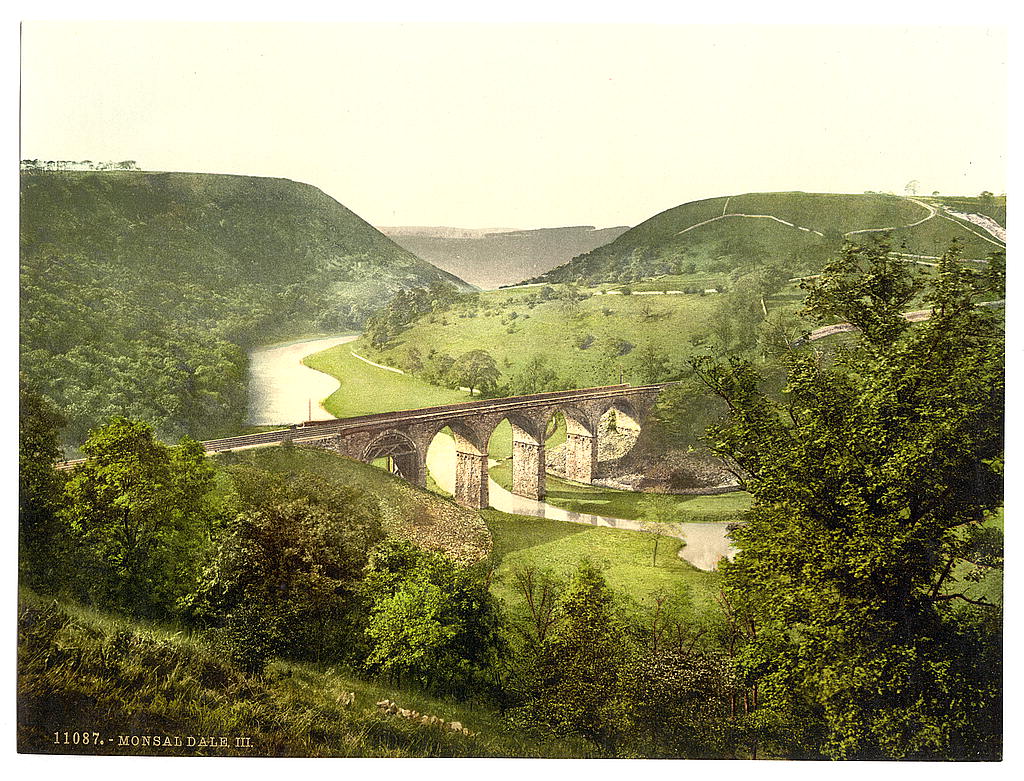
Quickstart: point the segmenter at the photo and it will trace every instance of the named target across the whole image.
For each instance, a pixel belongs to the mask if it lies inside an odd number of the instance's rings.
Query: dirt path
[[[676,233],[677,236],[702,226],[722,219],[736,217],[740,218],[769,219],[790,227],[803,231],[815,234],[819,236],[825,235],[819,231],[802,226],[799,226],[772,215],[747,214],[743,213],[728,213],[708,219],[690,226]]]
[[[889,231],[914,227],[934,218],[938,214],[938,210],[930,205],[917,199],[906,198],[911,202],[916,204],[927,210],[928,214],[922,219],[912,223],[903,225],[868,229],[863,229],[846,232],[843,236],[849,236],[858,234]]]

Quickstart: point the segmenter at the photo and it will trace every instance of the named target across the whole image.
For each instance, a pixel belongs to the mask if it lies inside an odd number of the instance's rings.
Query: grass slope
[[[644,347],[648,345],[680,364],[689,353],[691,338],[707,335],[713,326],[717,300],[715,296],[685,295],[595,295],[581,302],[578,317],[567,318],[559,301],[539,302],[531,308],[526,297],[537,294],[535,288],[482,292],[475,301],[442,314],[422,318],[399,336],[385,353],[374,353],[362,340],[353,344],[355,350],[389,366],[400,363],[402,355],[414,348],[425,356],[431,349],[456,356],[473,349],[484,349],[491,353],[507,379],[536,357],[543,357],[559,376],[572,380],[576,388],[618,383],[620,369],[628,383],[634,377]]]
[[[22,753],[108,755],[359,757],[582,756],[586,750],[570,741],[535,742],[502,724],[498,714],[487,708],[440,700],[416,691],[386,686],[334,668],[319,665],[275,662],[263,677],[248,676],[228,663],[216,632],[190,632],[177,627],[142,624],[73,605],[63,605],[23,591],[19,602],[18,691],[18,750]],[[379,713],[374,704],[387,697],[401,706],[463,724],[477,735],[469,736]],[[227,736],[228,747],[189,747],[187,737]],[[80,733],[87,730],[89,744],[56,745],[54,733]],[[143,736],[181,737],[183,746],[144,746]],[[342,705],[344,693],[355,693],[354,704]],[[248,737],[251,747],[235,746],[237,737]]]
[[[491,560],[498,565],[491,589],[513,615],[525,613],[525,605],[513,585],[512,574],[516,569],[532,565],[565,577],[572,573],[581,560],[588,560],[600,566],[609,585],[634,614],[642,614],[654,607],[653,596],[659,593],[673,593],[681,589],[688,590],[698,613],[711,613],[718,610],[713,598],[719,591],[720,575],[701,571],[679,558],[678,553],[683,544],[681,540],[663,536],[657,537],[657,559],[654,558],[655,535],[643,532],[589,526],[506,514],[495,510],[482,511],[492,533],[494,544]]]
[[[246,463],[268,471],[291,474],[302,471],[311,472],[340,485],[357,487],[373,498],[377,505],[382,522],[389,533],[402,536],[427,549],[443,551],[459,561],[470,563],[477,561],[491,551],[491,539],[486,525],[477,513],[456,504],[451,500],[420,489],[382,469],[355,461],[327,451],[305,447],[268,447],[218,455],[217,462],[221,467],[237,463]],[[228,477],[221,469],[217,481],[217,490],[222,499],[231,489]]]
[[[910,228],[904,228],[929,216],[929,209],[921,203],[927,200],[880,194],[847,195],[785,192],[777,193],[754,193],[690,202],[662,212],[621,235],[614,241],[537,277],[533,281],[598,283],[603,282],[629,282],[691,269],[700,272],[723,272],[771,263],[789,271],[792,276],[816,272],[827,257],[839,249],[846,233],[893,228],[896,247],[904,243],[909,254],[934,255],[956,236],[964,246],[966,257],[984,259],[997,247],[951,221],[936,216]],[[948,199],[951,206],[991,215],[1005,225],[1005,200],[964,199]],[[871,233],[853,233],[854,240],[869,241]]]

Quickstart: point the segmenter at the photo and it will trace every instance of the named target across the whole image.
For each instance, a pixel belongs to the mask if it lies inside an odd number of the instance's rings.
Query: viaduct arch
[[[390,457],[394,472],[415,485],[426,487],[426,454],[431,441],[445,426],[453,432],[456,454],[455,501],[477,510],[488,507],[488,444],[494,429],[507,419],[513,431],[513,493],[537,500],[544,498],[546,466],[544,431],[556,413],[562,413],[566,423],[565,474],[570,481],[593,483],[598,459],[598,435],[603,415],[614,409],[617,427],[639,429],[662,389],[670,383],[639,386],[624,384],[485,400],[293,425],[289,428],[202,442],[207,453],[292,442],[317,445],[367,464],[381,457]],[[71,468],[82,460],[64,462],[58,468]]]
[[[496,427],[507,419],[513,431],[512,493],[538,500],[544,498],[546,463],[544,431],[556,413],[562,413],[566,423],[565,472],[567,479],[583,483],[592,483],[596,475],[599,430],[602,417],[610,410],[615,410],[617,427],[639,429],[665,384],[641,386],[621,385],[480,401],[311,424],[295,431],[294,441],[319,440],[321,445],[348,457],[367,462],[385,455],[391,457],[395,473],[423,488],[426,484],[426,453],[432,439],[444,428],[450,428],[456,444],[455,499],[462,505],[476,509],[488,507],[488,442]],[[323,430],[315,438],[311,429]]]

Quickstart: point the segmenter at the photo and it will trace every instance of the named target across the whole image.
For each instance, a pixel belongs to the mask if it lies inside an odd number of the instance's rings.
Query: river
[[[356,339],[356,334],[299,341],[257,348],[250,352],[250,377],[249,422],[254,425],[271,425],[306,421],[311,405],[319,418],[330,417],[319,404],[339,387],[338,380],[305,366],[300,362],[307,356]],[[489,483],[489,501],[493,508],[504,512],[588,525],[644,531],[650,530],[644,522],[569,511],[541,502],[512,494],[492,479]],[[676,523],[677,534],[672,534],[687,542],[678,555],[700,570],[713,571],[722,557],[732,557],[735,551],[727,539],[727,522]],[[455,443],[449,436],[437,436],[428,449],[427,466],[432,477],[443,490],[454,494],[455,473]]]
[[[357,339],[358,333],[281,343],[257,348],[249,352],[249,391],[247,423],[251,425],[276,425],[296,423],[314,418],[335,417],[322,408],[321,403],[341,385],[334,377],[304,366],[301,361],[307,356]]]

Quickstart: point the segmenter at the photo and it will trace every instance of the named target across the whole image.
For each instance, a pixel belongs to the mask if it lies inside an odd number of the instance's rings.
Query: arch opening
[[[600,474],[605,474],[610,466],[624,457],[633,449],[639,437],[641,429],[640,417],[633,405],[627,399],[615,399],[601,416],[598,427],[598,465],[597,469]]]
[[[522,413],[513,414],[504,418],[494,427],[488,442],[488,451],[490,458],[489,474],[502,489],[529,499],[541,500],[546,492],[547,450],[549,443],[559,444],[564,441],[564,420],[545,415],[544,410],[538,410],[534,416]]]
[[[372,465],[385,470],[421,487],[425,486],[425,471],[423,461],[415,443],[407,436],[398,430],[389,430],[376,437],[364,450],[361,460]]]
[[[479,433],[456,422],[439,428],[432,437],[426,450],[426,465],[425,486],[430,490],[455,498],[457,502],[467,507],[484,508],[488,506],[488,480],[486,442],[481,443]]]

